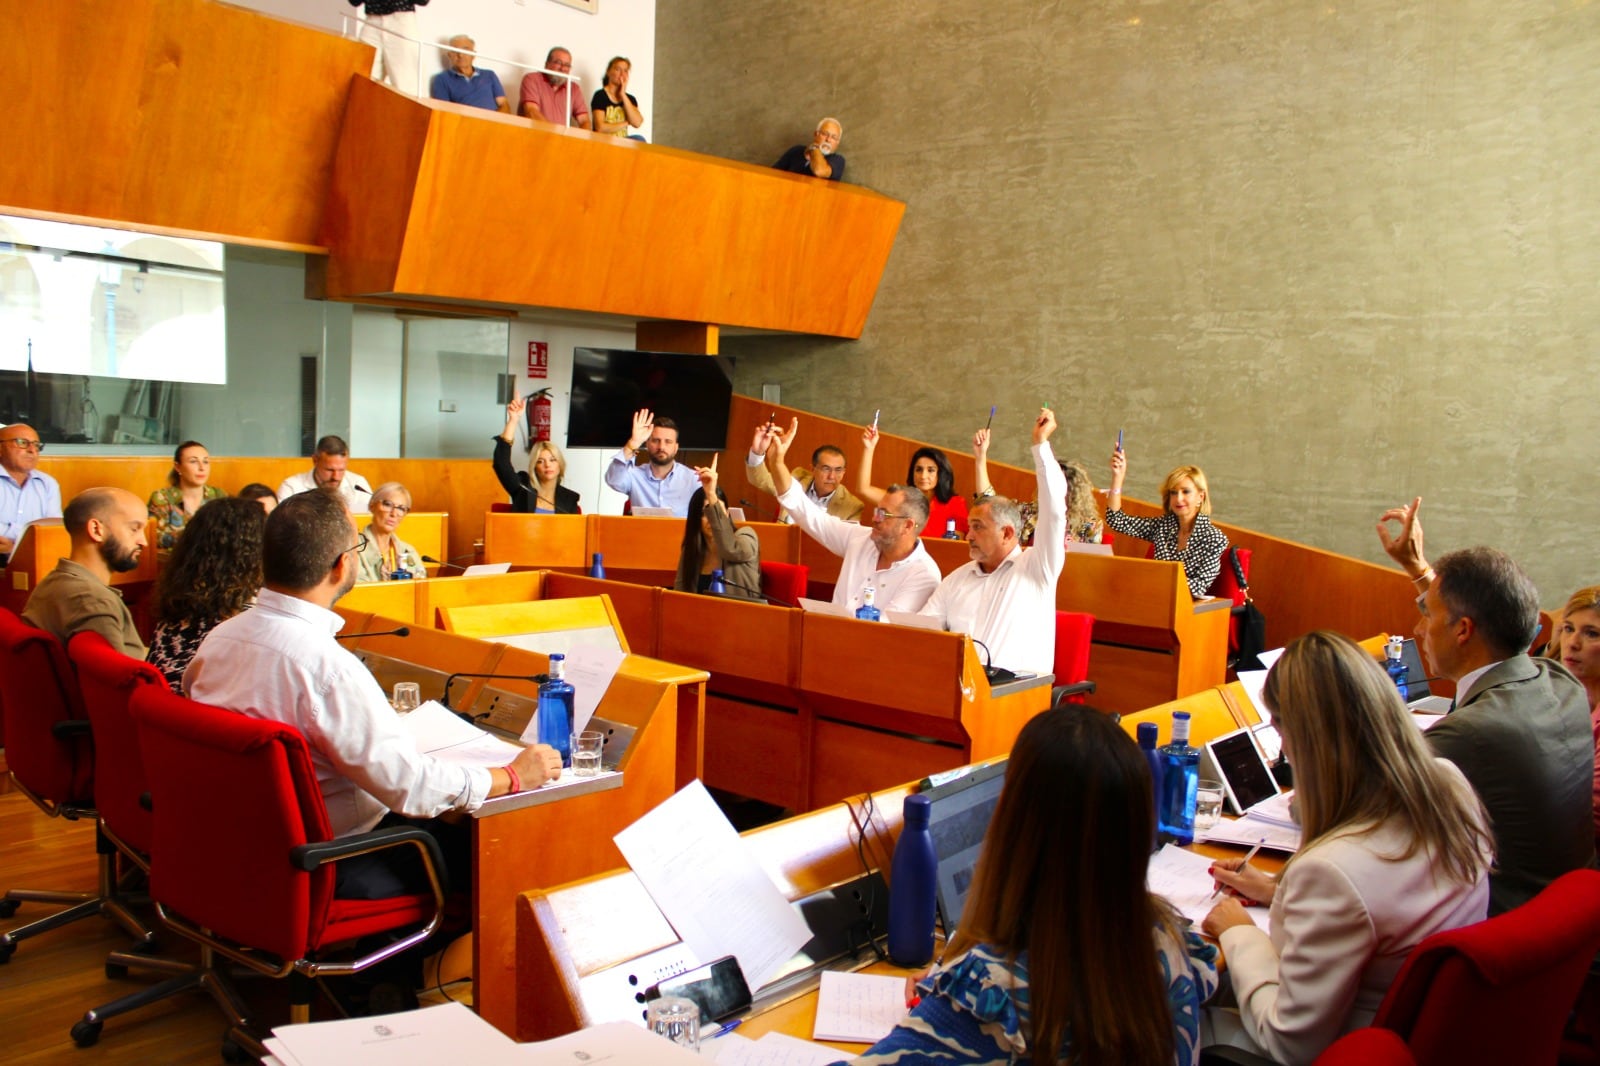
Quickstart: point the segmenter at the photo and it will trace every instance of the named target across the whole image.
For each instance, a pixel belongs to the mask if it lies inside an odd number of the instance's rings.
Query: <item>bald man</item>
[[[62,511],[60,487],[54,478],[35,469],[44,446],[35,430],[25,424],[17,423],[0,428],[0,467],[4,473],[0,478],[0,564],[7,559],[26,526],[41,519],[61,517]]]
[[[449,40],[451,50],[446,53],[448,68],[433,76],[430,85],[430,96],[434,99],[508,113],[510,109],[507,98],[497,74],[490,69],[479,70],[474,68],[475,41],[466,35],[457,35]]]
[[[117,488],[90,488],[70,501],[63,516],[72,544],[72,555],[59,561],[56,568],[37,585],[27,601],[22,617],[34,626],[50,632],[64,642],[80,631],[98,632],[113,647],[134,658],[145,659],[146,650],[124,600],[110,586],[111,575],[135,570],[147,545],[146,529],[148,515],[145,503],[131,493]]]

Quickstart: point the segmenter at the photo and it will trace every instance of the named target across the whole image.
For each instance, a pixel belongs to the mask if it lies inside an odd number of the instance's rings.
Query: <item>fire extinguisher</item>
[[[550,397],[550,389],[543,388],[531,395],[529,406],[529,442],[542,442],[551,440],[552,401]]]

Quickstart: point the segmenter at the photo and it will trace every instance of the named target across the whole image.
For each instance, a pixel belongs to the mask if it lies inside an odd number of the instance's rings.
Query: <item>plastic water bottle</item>
[[[875,589],[873,585],[869,584],[863,588],[861,605],[854,612],[856,618],[868,621],[882,621],[882,612],[875,605]]]
[[[589,569],[589,577],[599,579],[605,579],[606,575],[603,563],[603,553],[596,552],[592,554],[591,565]]]
[[[1181,845],[1193,843],[1195,813],[1199,771],[1199,751],[1188,744],[1191,724],[1189,712],[1174,711],[1170,743],[1158,749],[1162,765],[1161,784],[1161,801],[1158,805],[1158,827],[1161,835]]]
[[[537,737],[539,743],[546,744],[558,751],[564,767],[571,766],[571,735],[573,720],[575,690],[571,684],[564,680],[565,656],[560,653],[552,653],[549,658],[549,679],[539,686],[537,705]]]
[[[903,807],[903,824],[892,859],[888,924],[888,950],[891,960],[901,967],[921,967],[933,957],[935,912],[936,856],[929,826],[930,800],[925,795],[916,794],[905,797]]]
[[[1408,702],[1408,670],[1403,660],[1404,638],[1398,635],[1390,637],[1385,647],[1385,670],[1397,687],[1402,702]]]
[[[726,595],[726,587],[724,579],[724,574],[722,569],[713,569],[708,586],[708,593],[712,595],[721,596]]]
[[[1161,757],[1157,750],[1158,738],[1158,726],[1153,722],[1140,722],[1136,729],[1138,745],[1149,767],[1153,783],[1153,792],[1154,810],[1159,811],[1162,798],[1162,787],[1163,769]],[[1156,837],[1156,829],[1152,825],[1152,839]]]
[[[962,538],[957,530],[955,518],[948,518],[946,522],[945,530],[942,536],[943,539],[958,540]]]

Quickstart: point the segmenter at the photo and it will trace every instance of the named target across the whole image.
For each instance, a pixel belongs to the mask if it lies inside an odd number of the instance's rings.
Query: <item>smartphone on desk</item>
[[[722,1021],[751,1008],[752,994],[736,957],[729,955],[667,979],[645,991],[646,1001],[665,995],[680,996],[694,1001],[700,1009],[702,1021]]]

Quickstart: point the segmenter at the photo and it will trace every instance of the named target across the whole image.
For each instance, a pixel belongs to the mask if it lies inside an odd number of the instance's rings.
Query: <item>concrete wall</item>
[[[1353,1],[1331,4],[999,0],[967,4],[678,0],[657,15],[659,130],[663,141],[699,151],[768,162],[830,112],[842,118],[849,179],[908,201],[908,214],[866,332],[858,343],[726,338],[722,350],[739,357],[740,392],[780,382],[785,402],[862,421],[883,407],[883,428],[962,448],[996,402],[997,457],[1021,461],[1030,413],[1047,400],[1063,419],[1061,453],[1081,453],[1101,480],[1118,427],[1125,428],[1131,493],[1152,499],[1166,469],[1190,461],[1208,469],[1218,518],[1365,558],[1382,558],[1371,528],[1380,510],[1421,493],[1432,553],[1475,542],[1503,546],[1525,563],[1549,605],[1600,576],[1583,510],[1597,451],[1587,424],[1600,396],[1591,368],[1600,313],[1600,203],[1589,189],[1600,159],[1600,5],[1522,0]]]

